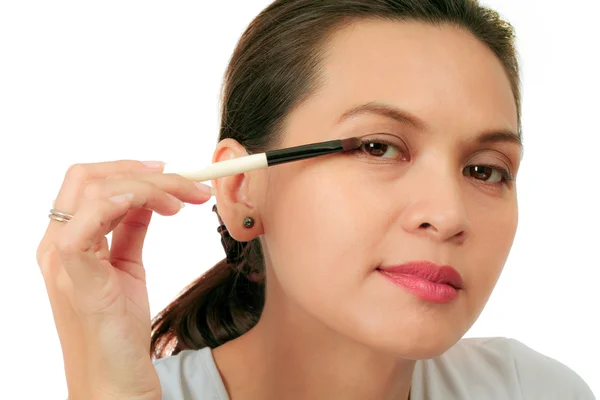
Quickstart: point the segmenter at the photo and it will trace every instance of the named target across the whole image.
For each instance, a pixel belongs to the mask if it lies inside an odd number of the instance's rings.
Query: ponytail
[[[172,303],[156,316],[152,322],[152,330],[150,354],[155,359],[177,354],[182,350],[196,350],[205,347],[215,348],[241,335],[251,329],[258,321],[264,305],[264,271],[261,247],[258,238],[248,242],[238,242],[230,236],[214,205],[213,211],[217,213],[220,224],[218,229],[227,257],[185,288]]]

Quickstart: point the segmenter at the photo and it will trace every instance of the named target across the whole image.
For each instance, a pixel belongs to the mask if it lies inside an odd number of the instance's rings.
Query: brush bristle
[[[355,137],[353,138],[342,139],[342,146],[344,151],[354,150],[359,148],[362,144],[362,140],[358,138]]]

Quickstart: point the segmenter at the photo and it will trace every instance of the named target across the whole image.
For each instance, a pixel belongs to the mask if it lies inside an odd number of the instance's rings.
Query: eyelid
[[[493,169],[500,173],[507,183],[513,182],[515,178],[514,176],[507,168],[500,166],[491,164],[479,163],[473,163],[468,165],[464,168],[467,168],[477,166],[485,167]]]
[[[358,158],[362,158],[370,162],[384,164],[394,164],[400,162],[407,162],[410,158],[410,151],[404,140],[398,136],[393,134],[380,132],[359,136],[362,142],[361,146],[350,153],[354,155]],[[381,143],[390,146],[396,150],[399,155],[399,158],[377,157],[371,156],[364,151],[363,150],[365,145],[372,143]]]
[[[467,165],[484,165],[489,166],[494,168],[498,168],[505,169],[511,177],[515,177],[513,172],[514,168],[511,161],[510,162],[510,158],[494,149],[490,149],[486,150],[482,150],[476,153],[468,160]],[[485,157],[485,153],[491,153],[491,157],[495,161],[485,160],[478,161],[480,157]],[[502,165],[498,165],[499,162]]]
[[[407,148],[408,147],[404,139],[399,136],[395,134],[388,133],[382,132],[375,132],[373,133],[358,136],[358,138],[367,143],[369,142],[373,142],[378,140],[382,140],[388,142],[386,143],[393,142],[389,144],[397,143]],[[390,137],[390,139],[385,139],[381,136],[386,137]]]

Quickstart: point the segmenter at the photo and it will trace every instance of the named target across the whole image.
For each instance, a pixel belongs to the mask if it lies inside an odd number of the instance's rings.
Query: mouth
[[[456,299],[460,291],[463,289],[464,285],[461,275],[455,269],[450,266],[440,266],[428,261],[414,261],[395,266],[381,266],[376,270],[393,283],[426,300],[439,303],[446,303]]]

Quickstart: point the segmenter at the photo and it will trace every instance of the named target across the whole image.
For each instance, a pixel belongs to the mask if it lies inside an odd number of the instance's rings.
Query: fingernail
[[[160,161],[145,161],[141,163],[145,164],[143,165],[150,169],[163,169],[165,165],[165,163]]]
[[[196,187],[200,190],[203,194],[212,196],[212,187],[209,186],[205,184],[197,182],[195,182]]]
[[[116,203],[123,203],[132,200],[133,196],[133,194],[129,193],[125,194],[124,194],[111,197],[109,200]]]

